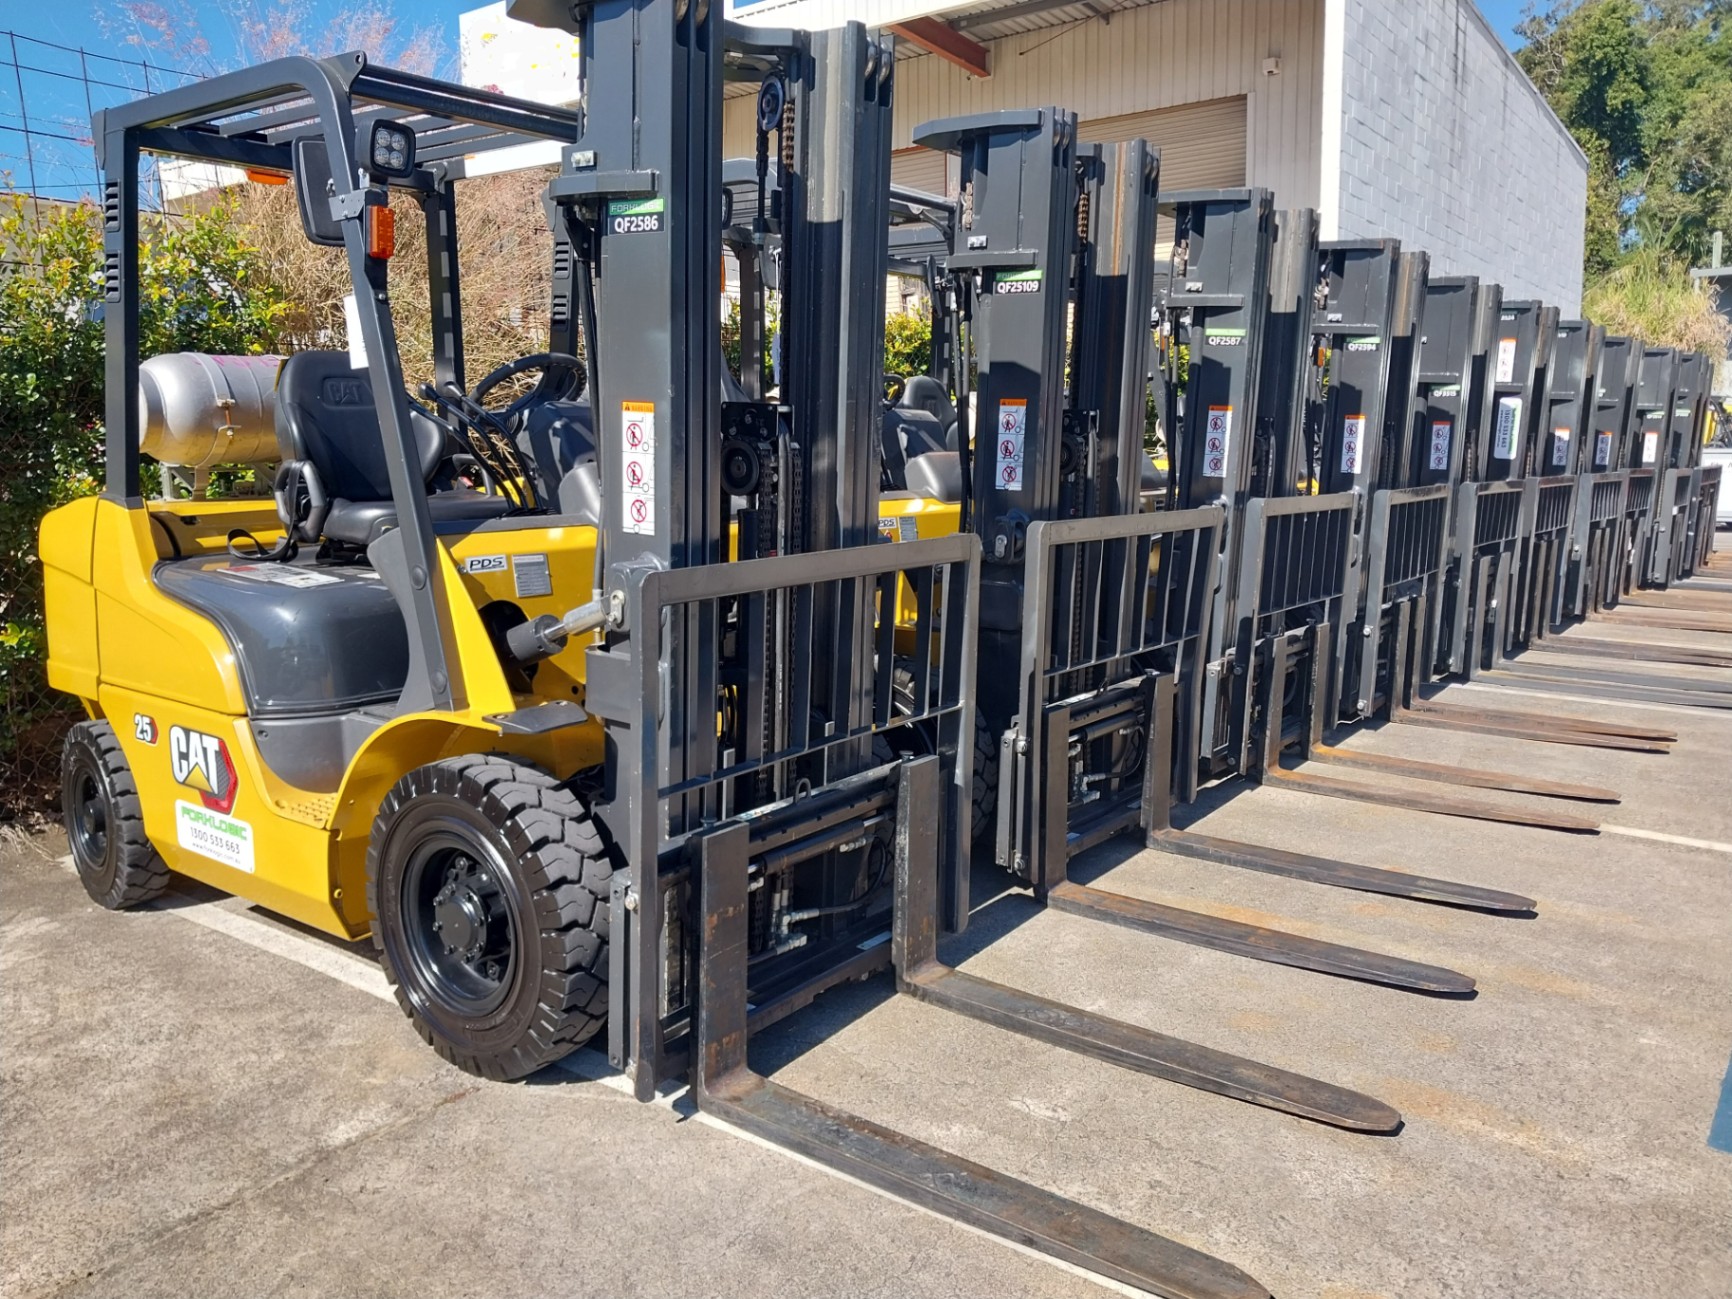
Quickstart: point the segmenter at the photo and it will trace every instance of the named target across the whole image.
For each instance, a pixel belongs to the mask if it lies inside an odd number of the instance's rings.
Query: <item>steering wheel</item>
[[[906,377],[886,372],[883,376],[884,390],[884,405],[891,407],[896,406],[905,391],[908,382]]]
[[[572,384],[580,384],[587,375],[584,362],[569,353],[543,352],[529,355],[495,368],[472,387],[468,395],[469,401],[479,408],[483,408],[486,397],[501,383],[527,371],[539,369],[544,372],[544,380],[560,373],[570,374]],[[517,399],[497,416],[508,425],[512,419],[534,400],[542,385],[538,383],[537,388]]]

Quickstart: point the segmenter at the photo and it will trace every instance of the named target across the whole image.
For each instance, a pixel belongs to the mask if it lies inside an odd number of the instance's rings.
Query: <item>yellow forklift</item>
[[[94,123],[105,180],[107,474],[103,495],[55,510],[42,524],[52,682],[86,707],[64,747],[64,814],[80,879],[105,907],[146,903],[179,872],[340,937],[371,935],[405,1014],[443,1057],[483,1077],[519,1079],[598,1035],[641,1099],[684,1077],[700,1110],[923,1206],[1158,1295],[1256,1299],[1268,1290],[1226,1262],[784,1088],[749,1069],[747,1040],[837,985],[892,970],[901,989],[1026,1036],[1155,1077],[1213,1076],[1213,1090],[1348,1129],[1390,1131],[1400,1118],[1377,1101],[962,974],[939,961],[940,881],[968,873],[980,541],[970,533],[878,545],[882,302],[850,287],[884,282],[893,49],[858,25],[823,33],[726,29],[718,9],[663,0],[511,0],[513,16],[580,35],[585,108],[570,112],[370,65],[362,55],[282,60],[104,111]],[[270,397],[271,497],[224,500],[147,495],[144,454],[194,473],[235,452],[227,433],[199,444],[198,417],[235,427],[235,398],[185,404],[175,368],[245,387],[259,363],[139,356],[138,180],[147,152],[292,177],[306,237],[341,250],[353,280],[347,350],[301,352],[283,361]],[[550,347],[473,380],[465,374],[454,204],[475,156],[536,141],[558,142],[562,163],[545,196],[556,243]],[[725,208],[720,132],[723,81],[750,81],[783,167],[767,203],[785,274],[781,391],[724,401],[718,308]],[[393,191],[424,214],[435,377],[411,395],[392,326]],[[922,752],[884,751],[883,735],[918,726]]]

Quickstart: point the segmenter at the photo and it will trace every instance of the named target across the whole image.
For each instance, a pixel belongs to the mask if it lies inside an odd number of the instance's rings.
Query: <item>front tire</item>
[[[71,728],[64,743],[61,767],[63,816],[73,860],[80,879],[89,895],[104,908],[119,910],[138,906],[157,898],[169,884],[169,870],[146,837],[136,784],[112,726],[106,721],[84,721]]]
[[[402,778],[383,801],[371,833],[368,854],[368,895],[376,947],[399,1004],[424,1039],[445,1059],[468,1072],[496,1080],[520,1079],[571,1052],[595,1035],[605,1020],[609,895],[614,867],[599,827],[580,797],[535,766],[501,754],[463,756],[417,768]]]

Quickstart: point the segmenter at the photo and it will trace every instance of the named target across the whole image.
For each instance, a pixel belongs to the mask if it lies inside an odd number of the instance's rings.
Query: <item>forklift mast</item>
[[[1536,379],[1548,356],[1556,325],[1556,310],[1534,301],[1503,301],[1498,312],[1493,344],[1487,360],[1488,427],[1482,432],[1482,481],[1500,481],[1526,478],[1528,434],[1533,418]]]
[[[1154,286],[1149,264],[1154,242],[1159,153],[1139,138],[1120,145],[1091,146],[1084,149],[1075,312],[1076,347],[1070,395],[1071,427],[1066,429],[1066,482],[1082,488],[1068,491],[1060,515],[1097,517],[1137,512],[1141,492],[1142,448],[1152,344],[1151,329]]]
[[[1385,453],[1385,428],[1389,407],[1391,364],[1402,263],[1399,243],[1393,240],[1324,242],[1326,298],[1313,328],[1321,346],[1329,350],[1328,385],[1323,399],[1319,492],[1357,491],[1366,496],[1379,482],[1379,469]]]
[[[1256,408],[1256,437],[1249,492],[1251,497],[1280,497],[1308,491],[1320,472],[1307,436],[1309,425],[1306,416],[1310,386],[1314,377],[1313,321],[1319,289],[1318,226],[1315,209],[1281,209],[1274,213],[1268,311]]]
[[[1592,470],[1596,473],[1611,472],[1628,467],[1630,460],[1631,427],[1635,414],[1634,398],[1642,348],[1639,341],[1626,336],[1607,336],[1602,342],[1593,415],[1593,437]]]
[[[1169,387],[1166,426],[1171,431],[1169,452],[1178,508],[1189,509],[1218,504],[1233,512],[1252,488],[1252,449],[1269,307],[1271,266],[1276,229],[1273,201],[1268,189],[1164,192],[1160,204],[1174,208],[1175,231],[1168,311],[1187,314],[1189,383]],[[1223,533],[1224,554],[1233,549]]]
[[[1488,477],[1489,448],[1494,420],[1496,353],[1501,331],[1503,291],[1501,285],[1482,281],[1476,309],[1472,342],[1469,386],[1466,397],[1465,418],[1461,433],[1463,444],[1462,481],[1486,481]]]
[[[1699,465],[1711,367],[1708,357],[1700,352],[1687,352],[1680,356],[1677,369],[1677,378],[1668,432],[1665,465],[1674,469],[1689,469]]]
[[[1677,350],[1667,347],[1644,347],[1641,352],[1635,398],[1635,435],[1631,468],[1660,469],[1665,467],[1662,455],[1672,418],[1674,393],[1677,385],[1678,355]]]
[[[986,550],[981,603],[984,659],[999,651],[1015,657],[1020,613],[1022,538],[1029,521],[1056,516],[1060,501],[1065,414],[1066,324],[1077,239],[1076,118],[1063,110],[1048,108],[983,114],[931,122],[914,131],[915,144],[960,155],[962,208],[956,237],[963,245],[948,258],[949,271],[971,273],[978,376],[975,391],[982,431],[968,487],[974,522]]]
[[[1452,483],[1461,480],[1467,449],[1466,428],[1475,355],[1474,344],[1484,291],[1477,277],[1432,277],[1427,282],[1419,356],[1415,407],[1423,453],[1415,478],[1420,485]]]
[[[1546,400],[1547,410],[1542,423],[1540,476],[1553,477],[1579,474],[1587,470],[1586,447],[1595,410],[1601,352],[1604,342],[1604,329],[1587,321],[1562,321],[1557,327]]]

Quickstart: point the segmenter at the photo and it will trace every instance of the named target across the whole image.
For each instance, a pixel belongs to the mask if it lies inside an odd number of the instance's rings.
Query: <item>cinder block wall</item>
[[[1391,235],[1430,252],[1433,274],[1477,274],[1503,283],[1506,297],[1544,299],[1570,318],[1580,310],[1587,162],[1470,0],[1328,0],[1344,9],[1334,23],[1342,58],[1326,63],[1325,78],[1339,74],[1341,112],[1335,223],[1338,238]],[[1325,148],[1324,213],[1327,230],[1331,156]]]

